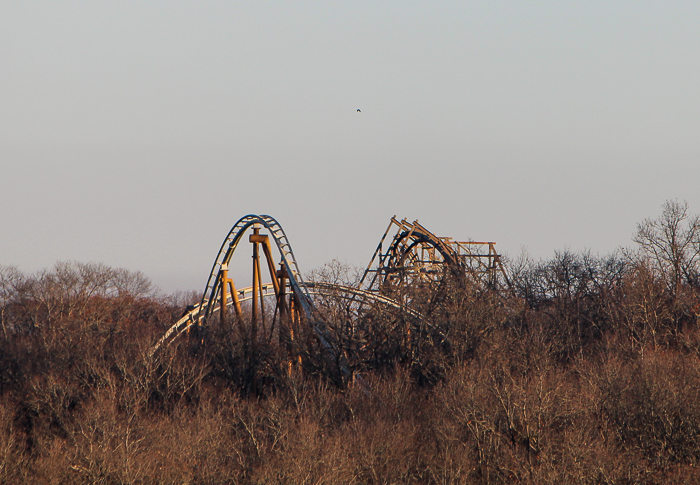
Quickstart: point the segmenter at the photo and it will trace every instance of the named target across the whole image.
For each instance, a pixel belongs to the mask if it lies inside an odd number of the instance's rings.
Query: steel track
[[[406,256],[416,244],[426,243],[435,248],[450,266],[466,269],[466,257],[476,257],[476,262],[488,269],[479,258],[486,255],[471,255],[465,245],[470,243],[460,243],[436,236],[415,221],[411,224],[393,218],[372,258],[358,286],[352,287],[321,282],[307,282],[303,280],[287,236],[279,223],[272,216],[250,214],[238,220],[231,229],[220,247],[199,304],[170,327],[153,348],[153,352],[196,325],[204,325],[220,308],[221,292],[220,275],[223,267],[227,267],[246,230],[257,223],[267,230],[279,252],[281,264],[286,272],[286,289],[293,293],[303,312],[305,319],[312,327],[322,346],[339,362],[338,354],[332,345],[327,323],[315,307],[312,295],[322,295],[342,298],[350,301],[349,305],[358,302],[360,310],[365,303],[376,303],[398,309],[413,317],[421,316],[403,304],[384,295],[377,289],[380,279],[388,277],[389,266],[402,268]],[[381,248],[393,224],[400,229],[384,253]],[[239,302],[252,299],[253,287],[236,290]],[[260,288],[262,297],[275,296],[274,285],[268,284]],[[232,295],[227,295],[226,306],[233,305]],[[507,280],[507,276],[500,265],[499,269]],[[494,243],[472,243],[492,245]]]
[[[413,317],[419,318],[420,314],[396,301],[383,295],[347,286],[321,282],[312,282],[300,281],[299,286],[306,289],[309,296],[319,295],[336,297],[364,303],[376,303],[400,310]],[[197,323],[202,312],[202,303],[200,303],[171,326],[153,348],[156,349],[165,343],[176,338],[183,333],[187,332],[191,327]],[[252,299],[253,286],[237,290],[239,302],[243,303]],[[275,297],[274,289],[272,284],[265,284],[263,288],[263,297]],[[212,305],[212,315],[220,310],[218,305]],[[230,296],[227,300],[227,307],[233,305],[233,300]],[[287,289],[291,291],[291,286],[287,285]]]
[[[321,344],[340,365],[342,374],[348,373],[330,342],[327,325],[313,304],[312,294],[332,295],[351,300],[371,301],[406,311],[410,315],[417,316],[412,310],[406,309],[399,303],[385,296],[360,289],[334,284],[304,281],[300,272],[290,244],[282,227],[274,218],[268,215],[256,215],[250,214],[238,220],[228,233],[220,248],[210,273],[200,303],[170,327],[152,349],[152,353],[187,331],[195,325],[203,325],[220,308],[216,303],[220,298],[220,285],[216,284],[223,265],[228,266],[237,247],[247,229],[255,224],[261,224],[268,232],[278,249],[282,263],[287,273],[287,287],[296,297]],[[249,287],[237,291],[240,302],[252,299],[253,288]],[[273,284],[262,286],[262,297],[275,296]],[[227,307],[233,304],[233,299],[229,296],[226,302]]]

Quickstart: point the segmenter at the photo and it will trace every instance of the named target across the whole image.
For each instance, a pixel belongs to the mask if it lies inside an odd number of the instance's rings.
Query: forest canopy
[[[242,330],[244,321],[209,326],[153,351],[154,344],[200,295],[161,295],[143,274],[92,263],[62,262],[30,276],[11,266],[0,266],[0,483],[413,483],[522,484],[571,483],[610,484],[699,483],[700,451],[700,220],[684,202],[666,201],[659,216],[640,222],[633,240],[636,246],[603,256],[562,251],[542,262],[525,257],[506,263],[509,291],[483,289],[448,274],[437,284],[404,288],[413,312],[378,305],[362,313],[360,322],[349,322],[343,306],[329,297],[319,304],[337,348],[357,378],[340,384],[330,376],[312,332],[303,335],[298,364],[291,366],[289,354],[273,340],[254,342]],[[313,273],[313,279],[352,284],[353,272],[335,263]],[[368,329],[361,342],[341,338],[348,324]]]

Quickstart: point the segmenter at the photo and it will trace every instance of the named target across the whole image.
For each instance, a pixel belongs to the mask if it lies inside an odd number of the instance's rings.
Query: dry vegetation
[[[9,267],[0,267],[0,483],[180,483],[203,484],[252,483],[619,484],[700,483],[700,353],[698,255],[700,251],[700,222],[687,214],[687,206],[670,201],[659,218],[641,223],[636,238],[640,250],[601,258],[564,252],[545,262],[522,261],[510,266],[515,294],[499,295],[477,290],[460,278],[448,278],[436,287],[406,288],[421,319],[385,309],[370,309],[358,324],[360,338],[346,339],[344,312],[326,308],[339,345],[363,382],[342,388],[331,384],[311,337],[302,348],[303,368],[287,375],[287,357],[274,345],[259,345],[255,354],[240,327],[214,328],[150,355],[151,345],[182,312],[188,300],[155,296],[144,276],[98,265],[69,263],[29,277]]]

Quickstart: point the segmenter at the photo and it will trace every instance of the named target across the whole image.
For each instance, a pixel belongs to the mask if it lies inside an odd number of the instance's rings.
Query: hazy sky
[[[547,258],[563,248],[605,254],[630,243],[638,221],[659,215],[664,199],[687,200],[693,212],[700,212],[700,2],[595,1],[349,2],[136,2],[5,1],[0,4],[0,262],[31,273],[61,260],[95,261],[145,272],[163,291],[202,289],[219,247],[230,227],[246,213],[271,214],[284,226],[303,272],[336,258],[356,266],[366,265],[392,215],[418,220],[438,235],[496,241],[500,251],[515,257],[523,246],[536,258]]]

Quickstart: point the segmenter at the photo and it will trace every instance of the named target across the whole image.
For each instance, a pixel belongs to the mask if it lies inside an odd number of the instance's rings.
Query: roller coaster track
[[[301,280],[300,272],[290,244],[280,224],[273,217],[266,215],[247,215],[238,221],[229,232],[220,249],[209,276],[200,306],[205,308],[204,315],[208,316],[211,312],[211,308],[220,288],[216,283],[224,265],[228,265],[246,229],[257,224],[264,226],[270,233],[279,251],[281,258],[281,263],[286,271],[288,280],[295,294],[299,296],[305,313],[310,316],[311,308],[311,301],[307,292],[298,284]]]
[[[242,303],[247,301],[252,308],[249,314],[253,342],[256,338],[257,317],[260,319],[265,334],[265,314],[263,303],[265,299],[277,299],[271,328],[279,314],[280,324],[288,325],[290,334],[294,333],[292,327],[303,322],[312,329],[321,347],[337,368],[341,380],[349,377],[351,373],[341,353],[334,346],[329,326],[313,301],[318,296],[347,300],[346,310],[353,308],[357,317],[365,306],[374,304],[396,309],[413,318],[420,318],[419,314],[404,302],[398,301],[385,291],[388,286],[416,278],[436,278],[447,269],[466,274],[475,282],[492,286],[500,273],[507,284],[507,278],[493,243],[459,242],[436,236],[416,222],[410,223],[393,217],[360,282],[356,287],[320,282],[304,281],[286,235],[280,224],[269,215],[247,215],[236,222],[223,241],[211,270],[201,300],[170,328],[153,347],[152,353],[189,330],[208,325],[217,313],[221,322],[228,318],[229,308],[235,308],[238,319],[242,321]],[[253,286],[237,289],[228,275],[228,266],[245,233],[251,227],[253,231],[248,240],[253,244]],[[260,259],[266,260],[272,282],[262,284]],[[276,270],[271,248],[270,238],[278,250],[280,270]],[[383,245],[392,227],[398,228],[385,252]],[[264,259],[260,257],[259,247],[263,249]],[[487,246],[488,252],[477,251]]]
[[[248,228],[253,227],[256,236],[263,227],[269,232],[280,254],[280,265],[284,275],[283,288],[290,288],[306,319],[311,324],[320,343],[334,358],[338,357],[330,342],[326,326],[315,310],[309,291],[303,281],[289,241],[280,224],[270,215],[251,215],[239,219],[229,232],[221,246],[213,265],[200,303],[175,323],[155,345],[154,351],[196,325],[202,325],[215,313],[217,300],[224,300],[221,308],[240,303],[237,291],[230,292],[230,300],[226,293],[227,282],[232,285],[232,281],[226,278],[229,263],[244,234]],[[242,297],[249,293],[248,299],[255,299],[256,285],[240,292]],[[264,293],[277,284],[265,285],[260,284],[261,297],[270,296]],[[269,264],[273,261],[266,249],[265,253]],[[258,278],[260,272],[258,267]]]
[[[375,303],[399,310],[414,318],[420,318],[419,313],[386,296],[354,287],[323,282],[311,282],[301,281],[300,286],[306,289],[309,296],[321,295],[335,297],[351,301],[359,301],[363,303]],[[190,330],[200,319],[203,313],[202,309],[207,307],[208,300],[204,305],[198,304],[172,325],[155,346],[155,349],[174,339]],[[238,290],[238,299],[241,303],[252,300],[253,295],[253,287],[251,286]],[[272,284],[265,284],[263,288],[263,296],[267,298],[275,297],[275,293]],[[227,300],[227,306],[231,306],[234,302],[232,297]],[[213,307],[212,314],[219,311],[218,307]]]
[[[495,251],[495,242],[455,241],[448,237],[438,237],[416,221],[409,223],[404,219],[400,221],[394,215],[359,283],[360,287],[373,292],[381,291],[387,283],[394,286],[405,279],[414,280],[418,279],[423,280],[435,279],[449,269],[455,274],[465,275],[474,283],[482,287],[501,290],[510,289],[510,283],[501,263],[501,256]],[[384,243],[393,228],[397,231],[384,252]]]

